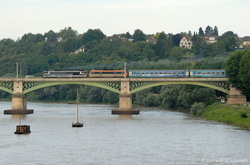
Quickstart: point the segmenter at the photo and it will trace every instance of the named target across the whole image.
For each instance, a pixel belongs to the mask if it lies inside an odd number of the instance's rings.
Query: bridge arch
[[[33,91],[43,88],[51,86],[62,85],[86,85],[98,87],[112,91],[119,94],[120,93],[120,89],[118,88],[114,88],[114,86],[110,86],[110,84],[106,82],[107,83],[103,82],[102,83],[100,82],[32,82],[26,82],[25,84],[24,82],[23,93],[24,94],[26,94]]]
[[[153,87],[165,85],[173,85],[180,84],[201,86],[210,88],[223,92],[227,94],[229,94],[230,87],[229,84],[225,83],[221,82],[223,83],[219,83],[203,82],[153,82],[151,83],[147,83],[144,85],[140,85],[142,86],[133,89],[132,87],[131,92],[131,94],[135,93],[142,90]]]

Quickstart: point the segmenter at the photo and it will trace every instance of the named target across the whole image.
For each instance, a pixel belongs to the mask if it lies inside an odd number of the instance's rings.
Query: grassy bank
[[[229,105],[217,103],[214,104],[209,106],[207,106],[205,111],[202,115],[202,117],[208,120],[212,120],[222,122],[227,124],[236,126],[241,127],[241,128],[250,130],[250,107],[239,106],[235,105]]]

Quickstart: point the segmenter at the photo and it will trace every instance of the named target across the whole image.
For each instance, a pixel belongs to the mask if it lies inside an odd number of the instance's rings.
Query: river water
[[[38,103],[28,103],[28,109],[34,109],[34,114],[23,116],[16,116],[0,114],[0,164],[9,165],[116,165],[161,165],[174,164],[178,165],[183,164],[250,164],[250,131],[241,130],[236,127],[225,125],[221,123],[208,121],[183,113],[164,110],[157,108],[136,107],[141,110],[140,115],[136,115],[131,117],[120,117],[116,115],[111,115],[111,109],[117,109],[117,106],[110,105],[82,104],[79,106],[80,110],[80,121],[84,122],[84,127],[80,128],[72,128],[71,125],[75,118],[75,110],[76,108],[74,104]],[[31,133],[24,135],[17,135],[13,133],[21,120],[21,124],[29,124],[31,128]],[[12,103],[8,102],[0,102],[1,110],[10,109]]]

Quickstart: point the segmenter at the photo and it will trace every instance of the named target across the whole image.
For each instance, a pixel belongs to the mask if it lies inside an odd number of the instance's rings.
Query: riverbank
[[[227,124],[236,126],[240,127],[244,129],[250,130],[250,107],[244,106],[231,105],[216,103],[209,106],[207,106],[204,112],[201,116],[202,117],[208,120],[210,120],[222,122]]]

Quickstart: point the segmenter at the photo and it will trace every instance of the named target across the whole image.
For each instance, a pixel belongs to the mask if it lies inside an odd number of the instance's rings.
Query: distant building
[[[85,53],[89,50],[83,45],[75,51],[73,52],[67,53],[70,54],[77,54],[82,52]]]
[[[244,46],[249,47],[250,45],[250,36],[246,36],[244,37],[243,38],[242,44],[244,48]]]
[[[238,40],[239,48],[250,47],[250,36],[244,36],[246,37],[238,38]]]
[[[191,49],[192,47],[192,42],[190,37],[188,36],[183,37],[180,41],[180,47],[182,48]]]
[[[157,38],[156,40],[154,36],[149,36],[146,40],[147,43],[156,44],[157,40]]]
[[[218,37],[216,36],[208,36],[204,37],[204,38],[207,43],[213,43],[217,42]]]

